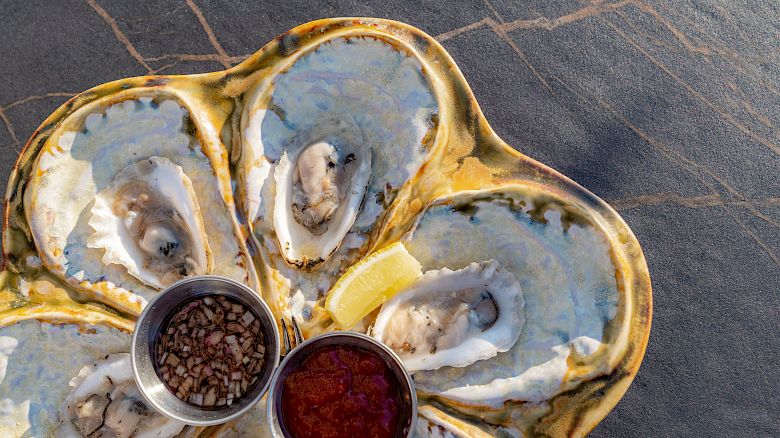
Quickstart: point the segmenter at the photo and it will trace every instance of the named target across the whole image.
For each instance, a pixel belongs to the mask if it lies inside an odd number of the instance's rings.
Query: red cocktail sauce
[[[390,369],[380,357],[364,349],[346,346],[329,346],[316,351],[302,362],[300,366],[289,373],[284,382],[281,395],[282,405],[282,422],[293,438],[315,437],[319,438],[342,437],[362,437],[391,438],[395,436],[401,408],[401,399],[398,381]]]

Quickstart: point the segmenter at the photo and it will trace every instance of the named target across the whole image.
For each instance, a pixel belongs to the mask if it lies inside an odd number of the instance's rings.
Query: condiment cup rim
[[[144,398],[155,410],[172,419],[194,426],[209,426],[225,423],[238,417],[254,407],[267,392],[279,361],[280,345],[278,328],[270,308],[254,290],[243,284],[228,278],[214,275],[205,275],[185,278],[171,285],[159,293],[150,300],[137,320],[131,343],[131,361],[133,376],[140,392]],[[202,296],[225,295],[244,303],[261,323],[261,330],[265,336],[265,363],[259,379],[249,392],[234,401],[231,406],[222,408],[201,408],[181,400],[168,390],[156,372],[151,353],[157,335],[164,327],[165,320],[183,303]]]
[[[400,371],[403,378],[399,378],[399,388],[403,394],[408,394],[409,398],[403,397],[411,406],[411,412],[408,432],[406,437],[410,438],[414,436],[417,417],[417,411],[418,403],[413,379],[402,361],[394,351],[378,340],[365,334],[348,331],[333,331],[308,339],[297,346],[285,356],[277,368],[271,380],[267,405],[267,417],[274,436],[280,438],[286,437],[281,430],[280,421],[281,397],[281,376],[288,364],[298,356],[307,352],[313,346],[320,347],[316,344],[326,344],[321,347],[332,345],[336,346],[341,345],[345,346],[356,345],[336,342],[325,342],[331,340],[336,341],[340,338],[359,341],[357,346],[377,354],[391,369]]]

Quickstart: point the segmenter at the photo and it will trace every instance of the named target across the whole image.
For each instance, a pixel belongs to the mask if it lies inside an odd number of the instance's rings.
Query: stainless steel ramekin
[[[227,278],[216,276],[198,276],[184,279],[172,285],[154,297],[147,305],[137,321],[132,339],[131,354],[131,362],[135,381],[143,397],[158,411],[171,418],[190,425],[203,426],[215,425],[227,422],[241,415],[256,405],[267,391],[275,369],[279,363],[280,346],[278,329],[273,316],[269,308],[256,292],[244,285]],[[228,406],[217,408],[202,408],[182,401],[167,389],[155,370],[154,358],[157,336],[179,305],[195,298],[208,295],[225,295],[242,303],[256,315],[261,324],[261,329],[265,338],[265,366],[258,380],[251,390]]]
[[[352,332],[331,332],[310,339],[299,345],[284,358],[273,377],[267,403],[267,412],[268,422],[274,436],[278,438],[286,438],[291,435],[283,433],[284,427],[281,423],[281,396],[284,381],[289,373],[298,367],[302,361],[321,348],[329,346],[350,346],[362,348],[376,354],[384,360],[394,374],[399,383],[402,401],[402,408],[399,423],[402,425],[397,434],[397,438],[410,438],[414,435],[417,418],[417,398],[412,378],[398,356],[389,348],[379,341],[363,334]]]

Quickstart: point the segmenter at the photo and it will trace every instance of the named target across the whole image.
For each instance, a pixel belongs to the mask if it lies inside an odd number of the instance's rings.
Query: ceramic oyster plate
[[[415,329],[400,324],[391,312],[467,292],[489,302],[490,323],[454,346],[403,358],[413,370],[420,402],[418,436],[584,435],[613,408],[633,379],[645,351],[651,320],[651,286],[640,245],[621,217],[604,202],[563,175],[509,147],[492,131],[457,66],[438,42],[417,29],[388,20],[344,18],[315,21],[290,30],[233,69],[200,75],[138,77],[107,83],[76,96],[47,118],[28,142],[11,175],[4,213],[2,290],[0,294],[0,426],[3,435],[71,435],[74,423],[60,418],[82,418],[78,427],[92,429],[70,404],[84,408],[85,395],[104,391],[110,411],[122,417],[122,403],[135,400],[132,387],[100,388],[102,375],[121,376],[134,320],[150,297],[179,278],[208,272],[245,282],[263,296],[278,317],[297,317],[307,337],[337,328],[323,309],[324,295],[343,271],[374,250],[400,240],[422,264],[425,275],[416,289],[368,316],[354,330],[367,331],[391,344]],[[132,418],[138,430],[163,436],[265,432],[261,407],[237,423],[207,430],[168,424],[156,417]]]

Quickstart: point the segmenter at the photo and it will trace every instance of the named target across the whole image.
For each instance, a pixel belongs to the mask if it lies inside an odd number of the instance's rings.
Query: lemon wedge
[[[412,283],[422,275],[420,263],[408,252],[402,243],[398,242],[381,249],[371,254],[348,269],[339,279],[329,292],[325,303],[325,307],[331,317],[341,329],[349,329],[376,308]]]

